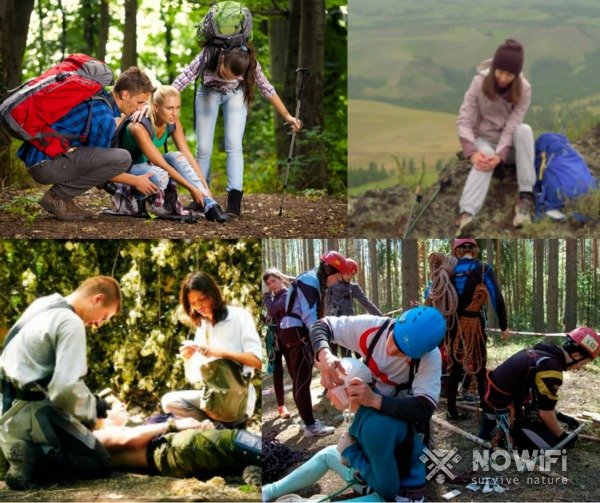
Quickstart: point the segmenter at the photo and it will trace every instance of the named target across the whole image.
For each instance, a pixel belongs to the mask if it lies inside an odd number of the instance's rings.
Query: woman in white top
[[[252,373],[254,369],[261,369],[262,348],[252,315],[246,309],[226,305],[215,281],[211,276],[203,272],[196,272],[188,275],[181,286],[180,301],[185,312],[197,327],[193,343],[183,345],[180,351],[181,356],[187,361],[197,353],[207,359],[226,359],[236,362],[244,367],[244,373]],[[163,396],[161,403],[165,412],[173,414],[176,418],[191,417],[201,420],[210,417],[202,410],[203,390],[173,391]],[[247,418],[252,415],[256,398],[254,387],[250,384],[245,418],[236,422],[235,426],[243,424]]]

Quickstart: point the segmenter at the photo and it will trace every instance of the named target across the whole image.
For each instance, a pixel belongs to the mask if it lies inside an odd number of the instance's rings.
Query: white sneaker
[[[334,427],[324,425],[317,419],[314,424],[309,426],[305,426],[304,431],[304,438],[309,438],[317,436],[326,436],[334,433],[335,429]]]

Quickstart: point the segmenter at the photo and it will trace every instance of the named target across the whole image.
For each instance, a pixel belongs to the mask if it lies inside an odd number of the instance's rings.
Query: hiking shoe
[[[470,413],[465,411],[458,411],[454,414],[447,410],[445,415],[447,420],[452,421],[462,421],[470,419],[472,417]]]
[[[455,236],[460,237],[467,232],[469,224],[474,220],[474,216],[467,212],[461,212],[455,221],[457,228]]]
[[[243,195],[243,191],[232,189],[228,192],[227,201],[227,206],[226,213],[236,216],[241,216],[241,207]]]
[[[94,214],[93,212],[80,207],[76,205],[74,201],[72,199],[67,201],[67,207],[72,213],[76,214],[80,214],[84,217],[82,218],[87,220],[92,219],[92,218]]]
[[[477,401],[477,397],[472,393],[466,392],[462,394],[462,397],[465,402],[475,403]]]
[[[315,423],[309,426],[305,426],[304,431],[304,438],[309,438],[317,436],[326,436],[334,433],[335,429],[334,427],[324,425],[318,420],[316,420]]]
[[[283,405],[278,407],[277,411],[279,418],[284,419],[290,418],[291,416],[291,414],[285,405]]]
[[[65,200],[58,197],[50,188],[42,197],[39,202],[40,206],[60,220],[69,221],[75,221],[82,220],[85,218],[83,214],[78,211],[74,211],[69,207],[70,200]]]
[[[184,209],[190,211],[203,213],[205,211],[204,210],[200,205],[200,204],[195,201],[192,201],[191,203],[184,207]]]
[[[515,207],[515,216],[513,222],[513,226],[518,228],[523,226],[525,224],[530,224],[532,220],[531,219],[531,214],[533,207],[533,202],[530,198],[526,197],[520,197]]]
[[[32,443],[22,440],[18,440],[11,444],[7,458],[10,466],[6,474],[5,481],[8,486],[14,490],[27,490],[34,486],[32,482],[33,474],[35,467],[35,447]]]
[[[215,204],[208,209],[204,214],[206,219],[207,220],[212,222],[223,223],[227,222],[231,220],[231,218],[228,214],[223,212],[222,208],[217,204]]]

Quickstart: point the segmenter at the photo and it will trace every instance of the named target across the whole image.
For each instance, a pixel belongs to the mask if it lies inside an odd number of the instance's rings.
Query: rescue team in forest
[[[275,269],[264,271],[264,309],[270,328],[267,345],[280,418],[287,419],[291,415],[283,401],[283,357],[293,383],[293,398],[303,422],[305,438],[332,434],[335,429],[314,419],[310,397],[310,382],[313,364],[321,373],[321,382],[334,406],[354,413],[354,420],[337,444],[324,448],[283,478],[263,486],[263,501],[293,500],[293,492],[313,485],[330,469],[361,495],[357,501],[424,501],[427,480],[424,450],[430,439],[430,420],[438,405],[443,373],[447,376],[447,419],[454,423],[471,418],[469,414],[457,409],[458,389],[462,381],[463,399],[478,401],[483,410],[478,437],[512,453],[569,448],[577,441],[579,428],[578,420],[555,410],[564,371],[581,369],[600,354],[600,336],[591,328],[579,327],[569,332],[561,346],[542,342],[516,353],[492,370],[487,369],[485,310],[488,299],[496,312],[504,340],[510,337],[504,300],[492,267],[478,259],[479,248],[475,239],[462,237],[451,242],[451,256],[433,252],[429,258],[431,281],[426,290],[424,305],[415,305],[394,319],[384,316],[350,280],[358,271],[358,263],[334,251],[323,253],[318,267],[292,278]],[[355,316],[353,298],[358,298],[371,314]],[[264,463],[277,461],[265,456]],[[471,382],[478,391],[471,394]],[[263,465],[263,471],[270,472],[271,467]],[[353,353],[363,360],[351,358]],[[338,356],[337,350],[347,351]]]

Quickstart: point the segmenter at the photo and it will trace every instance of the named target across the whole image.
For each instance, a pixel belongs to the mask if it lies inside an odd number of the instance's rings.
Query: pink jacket
[[[465,94],[457,119],[458,133],[464,156],[468,158],[477,151],[475,140],[480,136],[496,146],[494,151],[504,162],[512,145],[512,135],[518,125],[522,123],[531,101],[531,85],[523,76],[517,77],[522,79],[522,94],[520,103],[515,106],[507,102],[504,98],[500,97],[493,101],[486,97],[482,89],[482,84],[492,59],[483,62],[478,68],[479,74],[474,77],[469,88]]]

